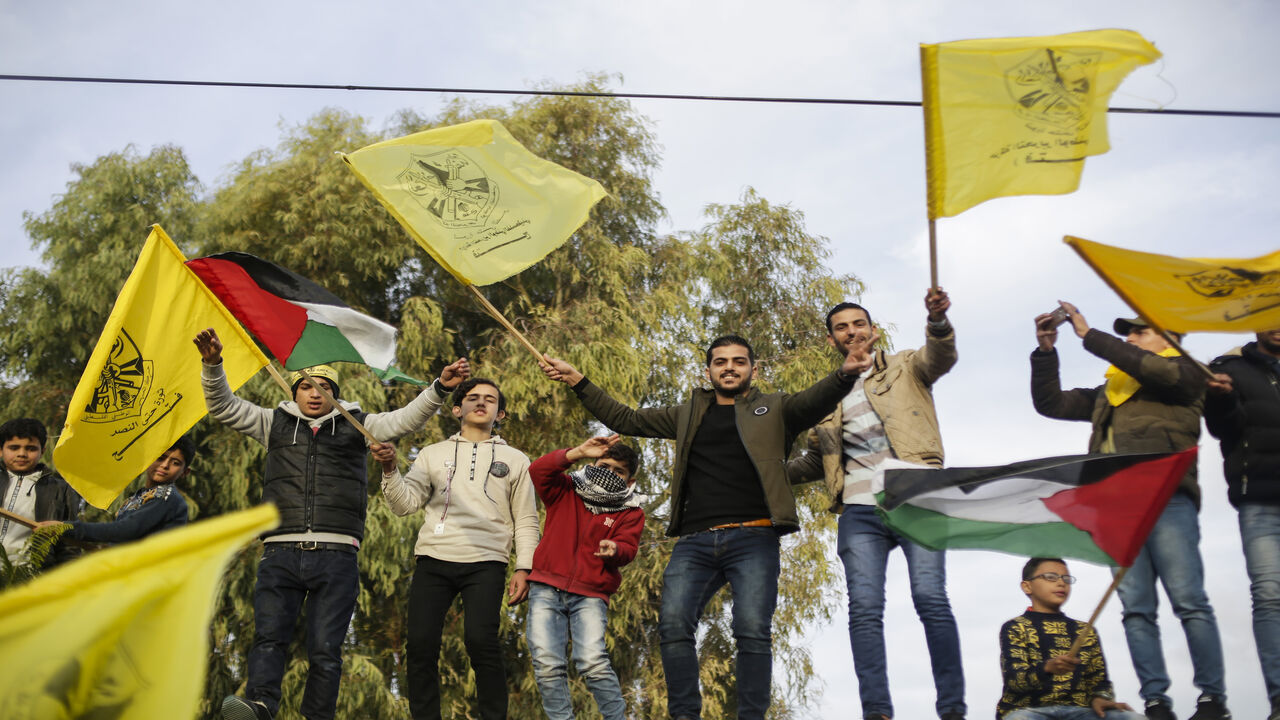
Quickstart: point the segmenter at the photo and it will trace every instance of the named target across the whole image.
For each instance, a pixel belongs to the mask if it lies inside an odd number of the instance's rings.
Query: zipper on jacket
[[[306,530],[311,531],[314,513],[315,489],[316,453],[316,448],[318,441],[318,431],[313,431],[309,442],[305,484],[304,489],[304,521]]]

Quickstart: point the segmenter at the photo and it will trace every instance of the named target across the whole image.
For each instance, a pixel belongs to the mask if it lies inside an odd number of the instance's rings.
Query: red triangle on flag
[[[1137,463],[1096,482],[1056,493],[1042,501],[1050,510],[1072,525],[1088,533],[1098,547],[1122,567],[1131,566],[1154,525],[1178,486],[1179,482],[1196,458],[1197,448],[1193,448],[1153,460]]]

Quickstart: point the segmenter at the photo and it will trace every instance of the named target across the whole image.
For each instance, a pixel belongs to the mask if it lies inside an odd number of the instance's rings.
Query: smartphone
[[[1069,318],[1067,311],[1060,305],[1049,313],[1049,318],[1042,323],[1042,328],[1047,330],[1056,328],[1067,321]]]

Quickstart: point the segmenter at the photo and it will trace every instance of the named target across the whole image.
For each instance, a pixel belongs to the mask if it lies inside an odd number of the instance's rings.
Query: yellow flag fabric
[[[531,266],[559,246],[586,221],[590,208],[607,194],[598,182],[529,153],[498,121],[482,119],[383,141],[341,157],[418,243],[447,270],[465,284],[486,285],[502,280]]]
[[[223,361],[231,387],[237,388],[269,362],[225,307],[185,264],[185,257],[157,224],[152,229],[134,268],[122,288],[68,407],[68,416],[53,453],[56,469],[93,506],[105,509],[117,495],[206,413],[201,384],[201,359],[191,341],[199,331],[213,327],[224,343]]]
[[[1258,332],[1280,328],[1280,250],[1254,259],[1181,258],[1124,249],[1069,236],[1063,238],[1123,300],[1155,328],[1184,333],[1192,331],[1227,332]]]
[[[47,720],[95,717],[129,720],[197,717],[207,669],[209,624],[221,575],[230,556],[259,533],[276,527],[279,518],[274,506],[264,505],[101,551],[49,571],[26,585],[0,595],[0,668],[0,695],[7,720]]]
[[[991,198],[1014,195],[1069,193],[1077,189],[1085,158],[1107,152],[1106,112],[1111,94],[1132,69],[1158,59],[1162,54],[1136,32],[1112,29],[1037,37],[982,39],[920,45],[925,123],[929,219],[953,216]]]

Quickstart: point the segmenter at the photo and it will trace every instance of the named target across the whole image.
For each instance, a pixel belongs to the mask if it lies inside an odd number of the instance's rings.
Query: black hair
[[[0,442],[5,442],[14,438],[34,438],[38,440],[42,450],[47,443],[47,429],[39,420],[32,418],[16,418],[7,421],[0,425]]]
[[[169,449],[169,451],[176,449],[183,453],[184,463],[189,468],[197,453],[197,448],[195,442],[187,435],[183,435],[177,439]]]
[[[639,471],[641,464],[641,460],[639,455],[636,450],[629,446],[619,442],[609,447],[605,452],[603,457],[616,460],[624,464],[628,467],[630,476],[633,480]]]
[[[1036,571],[1041,564],[1048,562],[1054,562],[1065,565],[1064,560],[1060,558],[1044,557],[1032,557],[1024,566],[1022,572],[1022,581],[1031,581],[1036,574]]]
[[[832,321],[832,317],[836,314],[844,310],[861,310],[865,315],[869,325],[873,325],[870,314],[863,306],[856,303],[850,302],[842,302],[833,307],[826,315],[825,324],[829,334],[833,332]]]
[[[505,411],[506,402],[505,397],[497,383],[495,381],[485,378],[471,378],[461,383],[453,392],[451,396],[452,407],[457,407],[461,406],[464,399],[477,385],[489,385],[498,390],[498,411]]]
[[[727,334],[714,339],[706,350],[706,365],[710,367],[712,360],[712,352],[715,348],[733,345],[739,345],[747,348],[749,361],[751,365],[755,365],[755,357],[753,348],[747,340],[739,335],[731,334]]]

